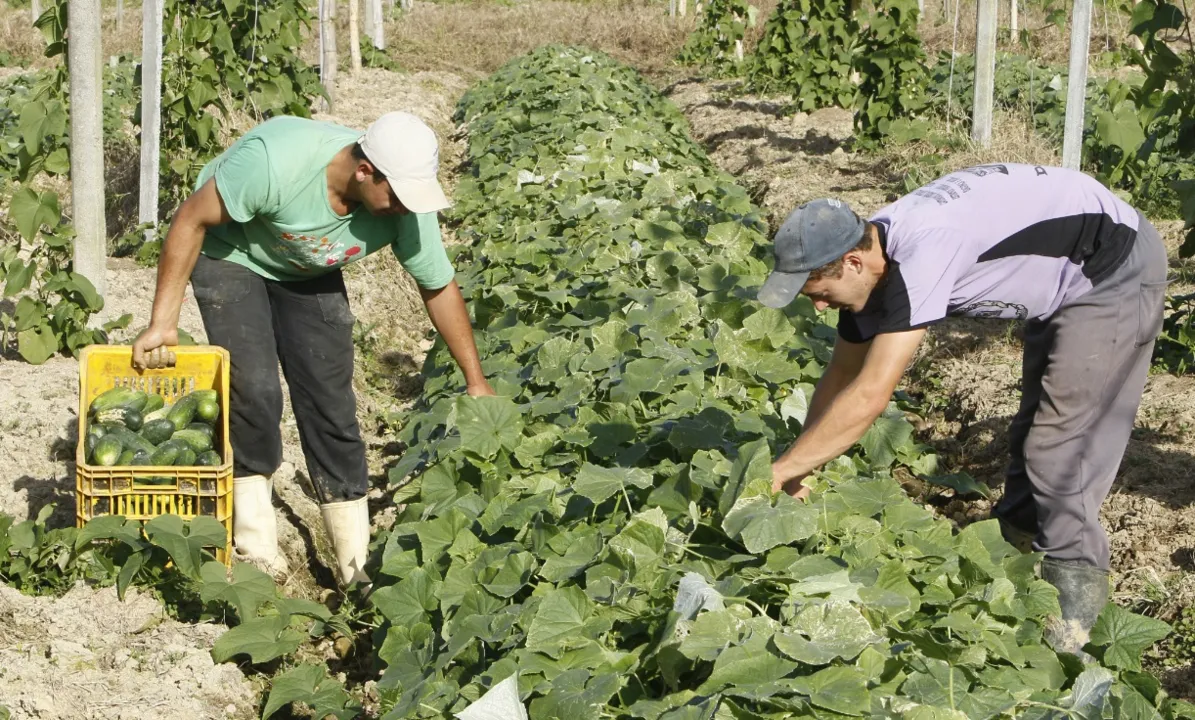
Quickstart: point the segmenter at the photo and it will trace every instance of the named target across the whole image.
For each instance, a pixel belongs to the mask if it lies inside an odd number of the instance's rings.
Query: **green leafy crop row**
[[[1189,706],[1171,701],[1139,666],[1140,652],[1166,632],[1166,625],[1111,606],[1095,629],[1090,649],[1103,663],[1085,669],[1071,656],[1058,656],[1042,643],[1042,618],[1058,609],[1055,591],[1033,574],[1037,557],[1014,551],[990,520],[959,532],[908,498],[887,471],[896,462],[931,473],[934,457],[912,441],[910,425],[897,413],[881,417],[855,452],[823,470],[808,504],[770,491],[770,462],[799,430],[835,331],[803,301],[782,312],[763,308],[751,298],[766,272],[764,224],[746,194],[689,139],[683,117],[632,71],[585,49],[548,46],[515,61],[465,94],[456,118],[469,128],[468,173],[458,188],[454,216],[469,244],[457,257],[495,397],[461,397],[462,380],[440,342],[428,356],[424,395],[399,435],[410,449],[391,474],[400,516],[375,544],[372,603],[383,620],[375,637],[385,718],[520,718],[524,705],[532,718],[732,719],[866,716],[916,719],[1191,716]]]

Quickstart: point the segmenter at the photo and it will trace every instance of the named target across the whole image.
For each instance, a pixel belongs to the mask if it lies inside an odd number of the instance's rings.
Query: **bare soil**
[[[150,717],[160,720],[214,720],[255,718],[256,698],[253,688],[235,665],[213,663],[208,651],[225,627],[212,624],[183,624],[166,616],[158,599],[132,588],[121,603],[114,588],[97,591],[80,586],[60,598],[29,597],[0,584],[0,704],[7,706],[16,720],[40,720],[86,718],[93,720],[131,720]]]

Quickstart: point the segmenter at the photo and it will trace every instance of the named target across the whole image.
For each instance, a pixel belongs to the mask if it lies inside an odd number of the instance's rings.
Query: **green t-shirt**
[[[214,175],[217,188],[233,222],[208,229],[201,252],[209,257],[228,260],[248,268],[269,279],[287,281],[307,279],[345,265],[388,246],[421,288],[438,289],[452,281],[455,273],[444,249],[436,213],[375,216],[361,206],[345,217],[333,212],[327,195],[326,168],[336,153],[359,138],[360,132],[342,126],[296,117],[283,116],[268,120],[244,135],[203,169],[196,184],[197,189]]]

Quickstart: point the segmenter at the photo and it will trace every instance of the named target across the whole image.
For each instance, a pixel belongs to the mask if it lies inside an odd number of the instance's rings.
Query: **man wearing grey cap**
[[[1090,629],[1108,598],[1109,545],[1098,511],[1114,480],[1133,425],[1162,318],[1167,268],[1166,250],[1156,230],[1146,218],[1092,178],[1063,168],[996,163],[959,170],[932,182],[880,210],[866,223],[838,200],[817,200],[795,209],[774,238],[775,269],[757,295],[764,305],[780,308],[804,293],[818,309],[838,308],[838,336],[832,359],[816,389],[801,436],[773,465],[774,487],[803,498],[802,478],[855,444],[885,407],[929,326],[949,316],[1026,320],[1021,405],[1009,429],[1010,462],[1003,496],[993,511],[1010,543],[1044,553],[1041,575],[1058,589],[1062,615],[1049,624],[1046,637],[1056,649],[1081,655]]]
[[[278,375],[279,362],[286,378],[308,470],[320,502],[322,516],[334,548],[340,583],[369,582],[364,570],[371,527],[365,498],[368,487],[365,450],[357,421],[353,387],[353,323],[341,267],[388,247],[417,282],[430,319],[460,366],[470,395],[494,394],[482,372],[467,311],[441,239],[436,213],[450,205],[438,182],[438,143],[433,131],[411,113],[391,112],[382,116],[363,133],[342,126],[296,117],[276,117],[251,130],[202,170],[194,192],[176,213],[163,247],[150,326],[133,342],[134,365],[151,369],[173,363],[169,347],[178,344],[178,318],[186,284],[190,279],[210,342],[228,349],[231,357],[229,426],[234,457],[234,555],[282,575],[288,565],[278,548],[271,478],[282,462],[282,393]]]

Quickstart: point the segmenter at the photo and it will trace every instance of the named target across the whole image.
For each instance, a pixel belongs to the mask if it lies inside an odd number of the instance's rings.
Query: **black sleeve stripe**
[[[1083,274],[1095,284],[1107,276],[1120,265],[1132,247],[1136,234],[1131,227],[1114,221],[1109,215],[1102,213],[1086,213],[1053,218],[1033,224],[1009,236],[980,255],[976,262],[983,262],[1021,255],[1067,258],[1077,265],[1081,265]]]

